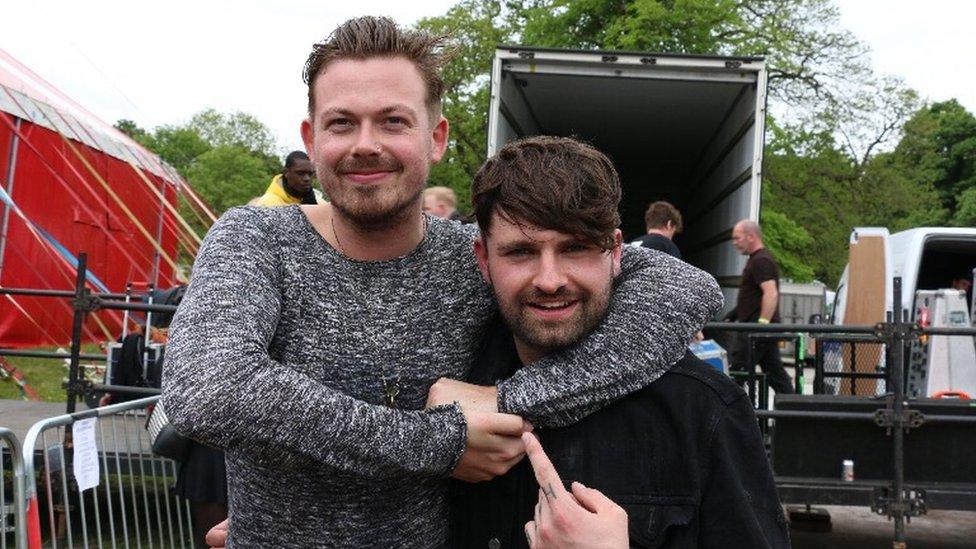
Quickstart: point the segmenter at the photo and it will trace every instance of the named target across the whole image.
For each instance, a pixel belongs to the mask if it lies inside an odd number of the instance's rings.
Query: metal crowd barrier
[[[176,477],[176,462],[153,454],[146,429],[146,409],[158,400],[157,396],[41,420],[31,427],[25,439],[22,450],[25,485],[22,501],[26,501],[26,519],[18,529],[18,535],[27,537],[23,548],[58,547],[162,548],[193,547],[189,503],[169,491]],[[99,485],[80,492],[73,470],[75,447],[71,428],[76,422],[97,417],[95,429]]]
[[[27,549],[26,524],[26,508],[24,464],[22,458],[22,451],[19,441],[13,432],[5,428],[0,428],[0,549],[11,547],[18,549]]]

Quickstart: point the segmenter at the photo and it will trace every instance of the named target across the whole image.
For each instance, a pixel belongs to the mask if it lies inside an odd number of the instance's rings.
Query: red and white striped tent
[[[212,213],[171,166],[115,128],[96,117],[0,49],[0,287],[73,290],[78,254],[87,252],[90,288],[97,292],[122,292],[129,282],[167,287],[176,284],[178,245],[194,255],[201,239],[177,212],[177,196],[182,194],[206,227],[215,219]],[[70,340],[71,308],[66,299],[0,295],[0,347],[66,344]],[[121,314],[104,311],[92,315],[84,329],[86,341],[113,339],[120,333]]]

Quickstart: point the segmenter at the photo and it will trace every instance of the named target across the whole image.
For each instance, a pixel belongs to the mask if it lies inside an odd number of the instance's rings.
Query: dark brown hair
[[[611,161],[601,152],[589,145],[570,138],[539,136],[508,143],[482,166],[474,177],[471,190],[474,213],[482,233],[486,237],[490,235],[492,216],[495,212],[512,223],[577,235],[605,249],[614,248],[614,232],[620,221],[618,210],[621,194],[619,176]]]
[[[671,203],[664,201],[658,201],[649,205],[645,213],[645,223],[647,229],[662,228],[666,227],[668,221],[671,221],[675,229],[675,233],[680,233],[683,229],[683,223],[681,213]]]
[[[319,74],[333,61],[344,59],[366,60],[377,57],[402,57],[412,62],[417,68],[426,85],[426,106],[431,113],[439,112],[445,86],[440,73],[441,68],[453,57],[454,49],[449,43],[449,35],[433,35],[425,31],[401,29],[392,19],[386,17],[364,16],[348,20],[337,28],[324,40],[315,44],[305,64],[303,78],[308,87],[308,108],[310,116],[314,116],[314,83]]]

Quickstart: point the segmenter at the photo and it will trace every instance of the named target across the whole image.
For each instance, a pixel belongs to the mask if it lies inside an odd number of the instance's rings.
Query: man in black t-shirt
[[[773,256],[764,246],[760,226],[752,220],[741,220],[735,225],[732,235],[733,244],[739,253],[750,256],[743,271],[736,307],[736,319],[740,322],[757,322],[763,324],[780,321],[778,310],[779,290],[779,268]],[[792,380],[784,368],[780,358],[778,341],[774,339],[760,338],[755,341],[752,351],[752,363],[758,363],[767,376],[770,386],[778,393],[794,393]],[[737,352],[733,354],[733,368],[739,370],[748,370],[751,366],[746,359],[749,342],[748,334],[741,333],[738,338]]]
[[[681,213],[670,203],[663,201],[651,203],[645,214],[645,219],[647,234],[636,239],[630,244],[661,251],[679,259],[683,259],[680,250],[673,242],[673,236],[683,230]]]

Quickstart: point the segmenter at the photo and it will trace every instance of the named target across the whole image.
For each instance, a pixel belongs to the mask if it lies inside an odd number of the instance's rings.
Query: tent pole
[[[162,247],[163,241],[163,223],[165,212],[166,189],[164,181],[160,180],[160,187],[161,193],[159,215],[156,233],[156,239],[158,247],[155,251],[153,258],[153,263],[151,277],[151,281],[154,287],[159,287],[160,265],[161,255],[159,251]]]
[[[13,197],[14,177],[19,141],[19,132],[21,125],[21,118],[15,118],[15,130],[11,136],[11,141],[8,154],[7,174],[6,175],[5,190],[8,196]],[[7,234],[11,205],[4,204],[2,223],[0,226],[0,281],[2,281],[2,275],[6,244],[7,244]]]

